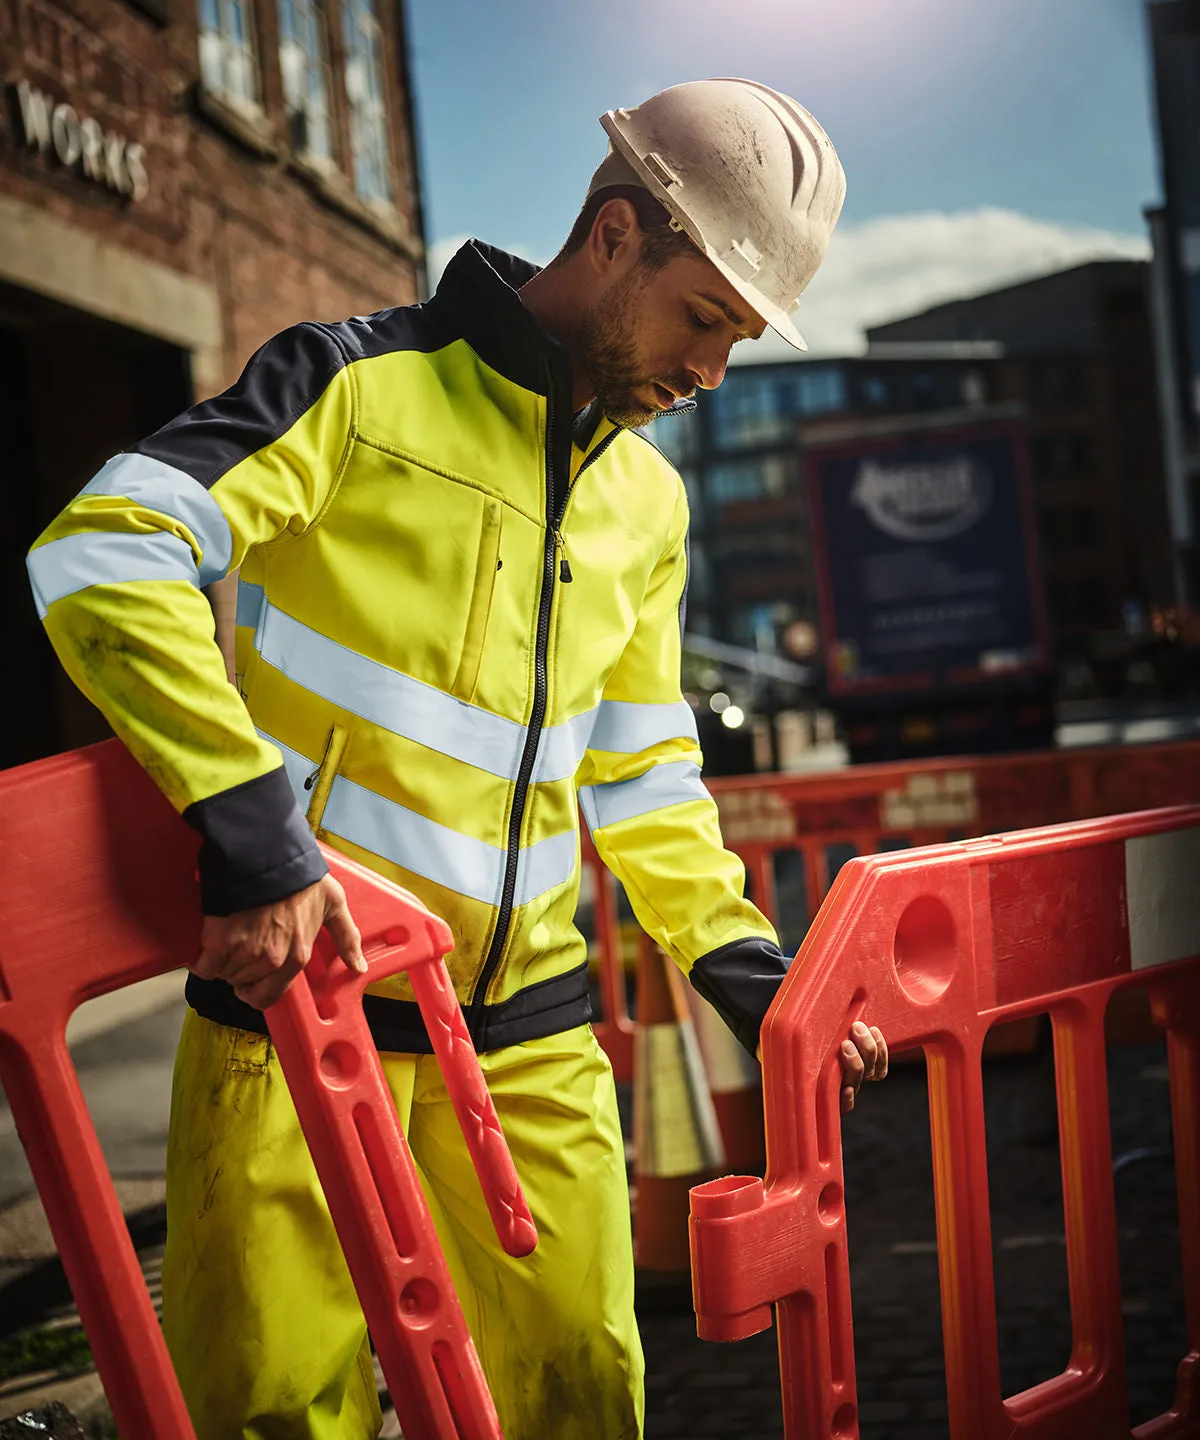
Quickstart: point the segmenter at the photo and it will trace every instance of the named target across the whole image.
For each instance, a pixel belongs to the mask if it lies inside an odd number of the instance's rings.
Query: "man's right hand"
[[[202,979],[223,979],[232,985],[238,998],[258,1009],[266,1009],[277,1000],[306,965],[320,929],[325,926],[345,965],[362,974],[368,969],[362,953],[360,934],[351,916],[341,884],[328,873],[320,881],[288,897],[263,906],[220,917],[204,916],[199,958],[188,968]]]

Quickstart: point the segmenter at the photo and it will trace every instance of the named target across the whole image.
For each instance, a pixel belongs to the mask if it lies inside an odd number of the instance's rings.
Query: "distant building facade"
[[[1068,650],[1096,632],[1121,628],[1132,604],[1145,610],[1174,601],[1173,580],[1148,304],[1148,265],[1116,260],[1085,265],[870,329],[864,356],[731,367],[719,391],[701,394],[695,416],[656,422],[649,434],[682,470],[693,508],[689,627],[727,642],[773,652],[796,620],[816,623],[816,600],[798,429],[816,422],[978,409],[1018,401],[1027,415],[1042,558],[1054,639]]]
[[[0,562],[0,602],[9,618],[9,663],[27,686],[23,704],[0,738],[0,766],[83,742],[100,732],[97,718],[57,671],[26,595],[23,552],[45,523],[109,456],[193,402],[232,383],[253,350],[277,330],[302,319],[332,319],[416,300],[424,288],[422,226],[402,5],[388,0],[0,0],[0,441],[6,518]]]
[[[799,423],[848,416],[947,410],[987,404],[991,385],[989,374],[999,350],[994,344],[924,346],[918,359],[911,348],[895,356],[804,360],[730,367],[718,391],[699,394],[696,414],[654,422],[649,436],[677,464],[687,486],[692,513],[688,627],[724,642],[771,652],[796,621],[816,624],[816,592],[797,432]]]
[[[1023,404],[1030,433],[1032,473],[1052,630],[1060,648],[1069,651],[1097,632],[1119,630],[1133,613],[1172,604],[1176,598],[1150,316],[1150,266],[1141,261],[1104,261],[1087,264],[967,300],[947,304],[867,332],[871,347],[885,353],[891,345],[992,341],[1004,352],[988,374],[992,400]]]
[[[1152,64],[1163,204],[1146,212],[1154,245],[1154,314],[1159,366],[1161,418],[1173,537],[1180,567],[1181,590],[1193,609],[1200,605],[1200,546],[1196,532],[1200,517],[1200,0],[1151,0],[1146,9]]]

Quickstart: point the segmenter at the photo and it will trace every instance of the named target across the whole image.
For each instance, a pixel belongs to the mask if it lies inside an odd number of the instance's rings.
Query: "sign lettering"
[[[44,155],[53,154],[64,168],[76,170],[86,178],[136,203],[145,197],[149,189],[144,147],[111,130],[106,130],[93,118],[80,115],[70,103],[59,102],[22,80],[15,87],[26,147]]]

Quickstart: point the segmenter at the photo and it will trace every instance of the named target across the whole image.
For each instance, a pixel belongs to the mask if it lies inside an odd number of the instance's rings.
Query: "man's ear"
[[[640,253],[642,233],[636,210],[629,200],[616,197],[603,204],[597,213],[586,246],[589,263],[600,278],[607,279],[636,265]]]

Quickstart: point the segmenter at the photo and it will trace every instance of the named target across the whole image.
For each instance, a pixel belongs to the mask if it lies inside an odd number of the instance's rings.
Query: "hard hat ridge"
[[[593,177],[588,193],[612,184],[639,183],[661,202],[676,222],[754,310],[793,345],[807,347],[788,317],[820,264],[843,204],[846,181],[834,147],[816,119],[793,99],[754,81],[727,78],[683,83],[658,93],[637,107],[607,112],[600,120],[610,139],[610,152]]]

